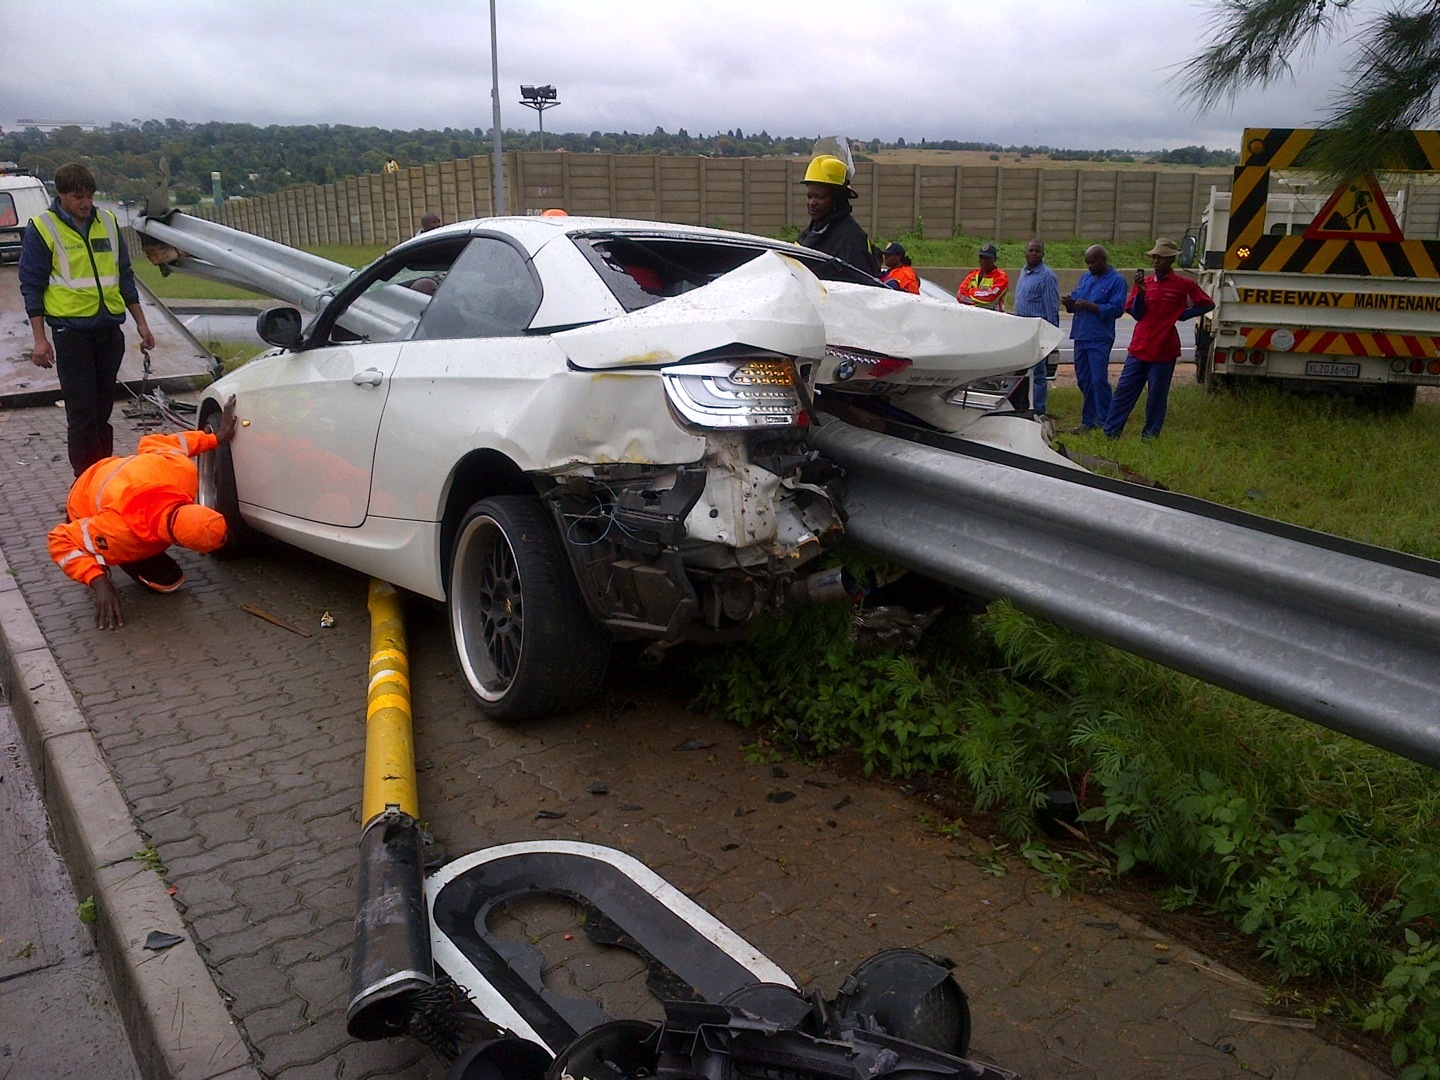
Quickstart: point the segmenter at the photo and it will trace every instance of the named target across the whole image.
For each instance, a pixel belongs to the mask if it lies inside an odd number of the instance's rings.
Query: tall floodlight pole
[[[494,206],[494,212],[498,215],[506,215],[506,199],[503,164],[501,121],[498,70],[498,48],[496,28],[496,0],[490,0],[490,29],[491,33],[492,73],[493,182],[492,186]]]
[[[555,86],[546,84],[541,86],[521,85],[521,91],[522,99],[519,103],[533,109],[537,112],[539,123],[539,147],[542,152],[544,148],[543,113],[546,109],[555,107],[561,104],[557,99],[557,92]]]

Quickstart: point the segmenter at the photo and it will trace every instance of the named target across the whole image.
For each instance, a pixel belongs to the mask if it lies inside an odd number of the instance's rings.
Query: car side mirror
[[[290,307],[277,307],[265,310],[257,317],[256,332],[261,339],[269,344],[288,349],[295,349],[302,341],[301,316],[298,310]]]
[[[1191,232],[1187,232],[1182,239],[1181,248],[1178,263],[1182,268],[1193,268],[1196,264],[1196,257],[1198,242],[1197,236]]]

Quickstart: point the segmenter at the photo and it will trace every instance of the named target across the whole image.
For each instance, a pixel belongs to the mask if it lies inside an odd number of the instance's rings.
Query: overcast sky
[[[1182,102],[1166,78],[1203,42],[1217,0],[699,0],[497,0],[502,127],[534,130],[535,114],[517,104],[520,83],[554,83],[562,105],[545,114],[546,131],[714,132],[728,129],[798,136],[844,133],[855,139],[950,139],[1079,148],[1161,149],[1194,144],[1235,148],[1246,126],[1305,126],[1323,118],[1346,63],[1341,46],[1326,50],[1283,84],[1203,115]],[[5,55],[0,67],[0,127],[18,120],[95,123],[166,118],[270,124],[346,124],[399,129],[490,128],[492,80],[488,0],[108,0],[68,5],[51,0],[0,0]]]

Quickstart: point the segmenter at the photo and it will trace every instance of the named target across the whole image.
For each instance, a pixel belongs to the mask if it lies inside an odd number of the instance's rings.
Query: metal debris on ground
[[[246,603],[240,605],[241,610],[258,617],[277,626],[307,638],[312,636],[310,632],[278,617],[273,615],[254,605]]]
[[[192,427],[190,420],[182,413],[194,413],[197,407],[191,403],[172,401],[159,386],[151,390],[149,384],[152,370],[150,349],[142,347],[143,373],[140,393],[130,391],[134,400],[123,412],[124,417],[136,422],[140,428],[151,428],[159,426],[163,422],[168,422],[181,430]]]
[[[333,628],[336,622],[330,612],[326,611],[322,615],[319,621],[319,625],[323,629]]]

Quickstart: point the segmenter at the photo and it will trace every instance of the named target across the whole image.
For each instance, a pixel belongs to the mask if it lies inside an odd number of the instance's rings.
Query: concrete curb
[[[65,859],[78,895],[94,897],[97,915],[94,926],[97,948],[142,1074],[155,1080],[260,1080],[249,1053],[163,881],[134,857],[146,845],[97,743],[0,550],[0,673],[55,832],[56,844]],[[183,938],[180,944],[154,953],[143,948],[148,933],[156,930]]]

